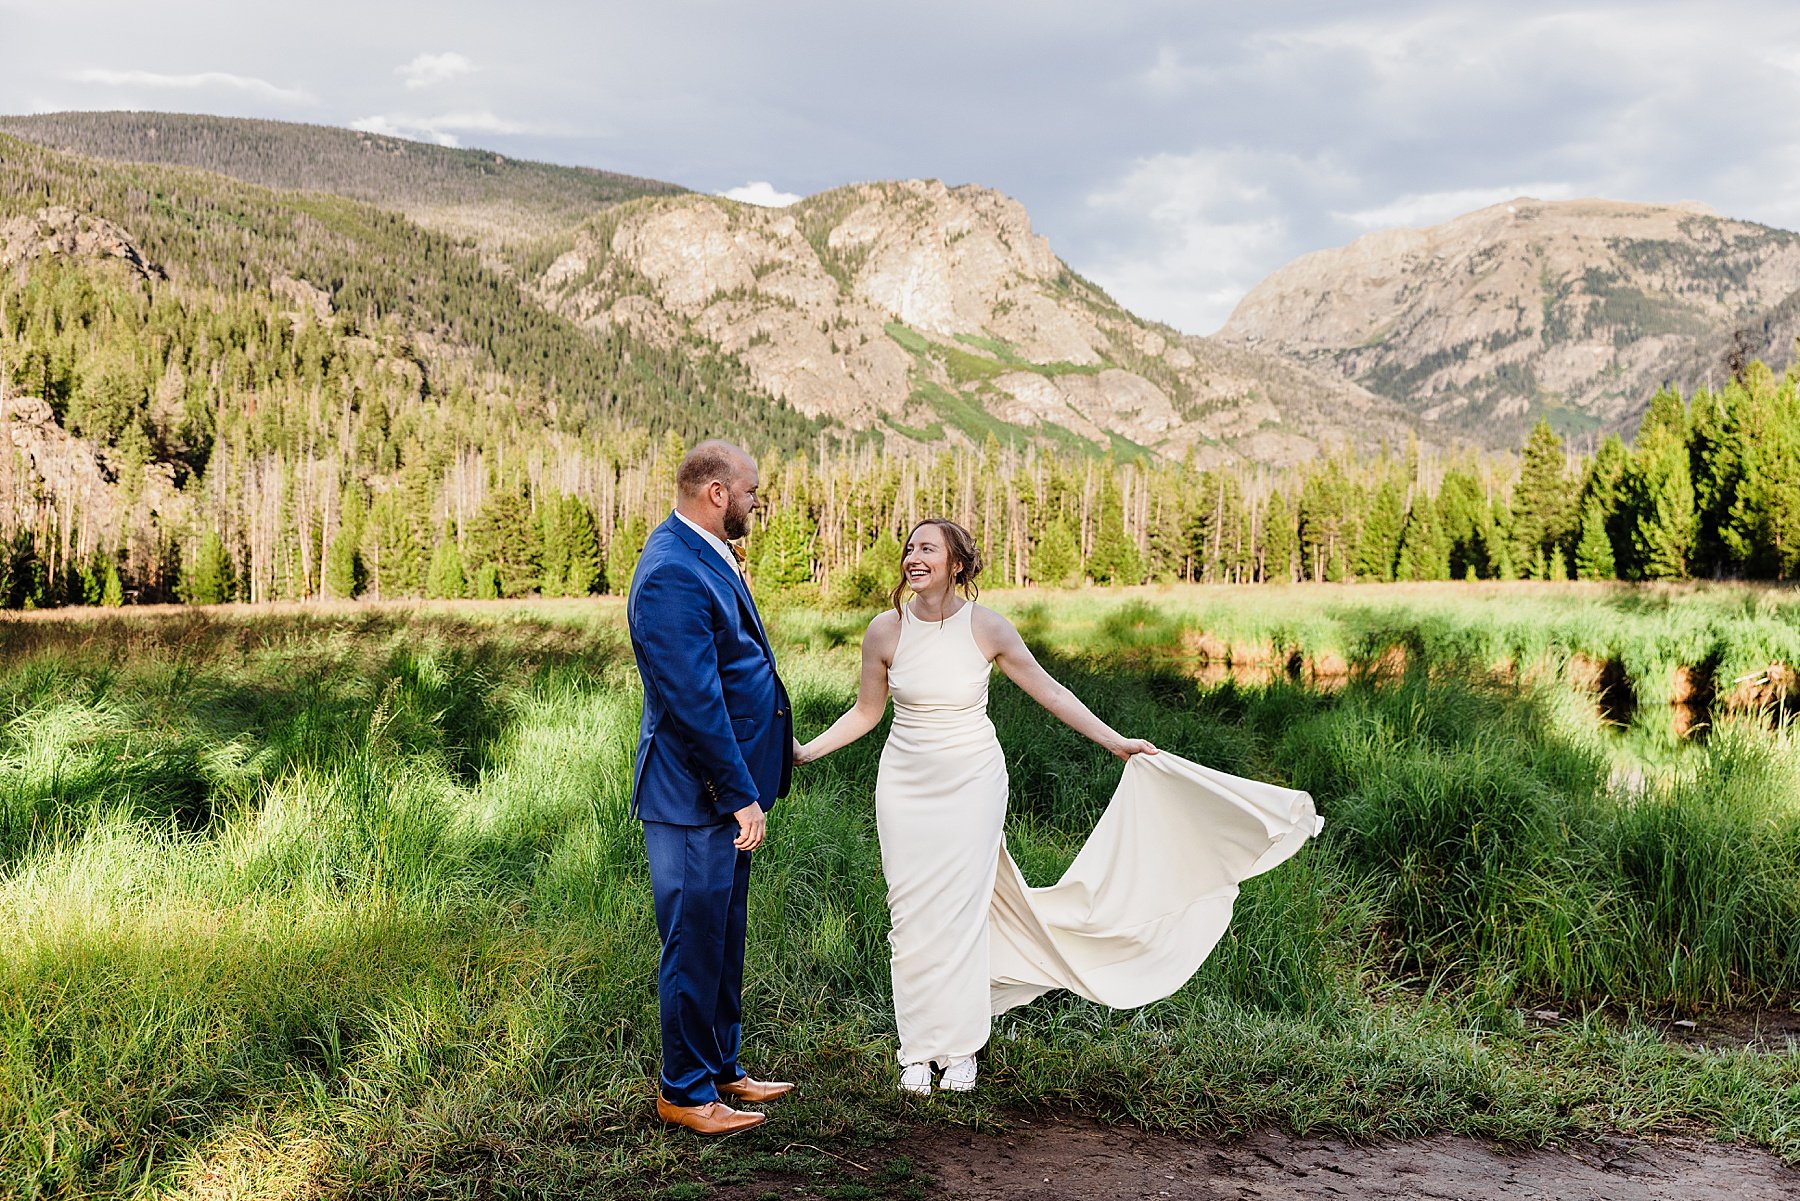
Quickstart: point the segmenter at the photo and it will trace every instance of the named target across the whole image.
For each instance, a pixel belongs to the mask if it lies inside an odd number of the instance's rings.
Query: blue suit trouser
[[[657,926],[662,942],[659,984],[662,1050],[661,1092],[675,1106],[699,1106],[718,1099],[717,1086],[742,1077],[737,1061],[741,1037],[741,1006],[750,854],[733,846],[740,828],[734,820],[712,826],[683,826],[649,821],[643,822]]]

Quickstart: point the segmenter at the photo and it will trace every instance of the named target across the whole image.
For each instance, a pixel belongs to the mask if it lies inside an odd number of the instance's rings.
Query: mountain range
[[[598,389],[568,345],[575,334],[618,358],[704,361],[708,379],[731,378],[730,411],[779,435],[777,445],[806,445],[821,432],[847,439],[874,438],[894,448],[1001,442],[1278,464],[1306,461],[1329,445],[1399,445],[1417,430],[1404,408],[1351,381],[1266,352],[1183,334],[1130,313],[1056,257],[1017,202],[985,188],[913,180],[836,188],[783,210],[761,209],[657,182],[331,128],[163,114],[97,113],[0,119],[0,132],[51,149],[69,208],[115,226],[173,275],[223,276],[210,254],[234,255],[223,233],[195,249],[190,227],[168,228],[165,211],[132,207],[131,197],[171,187],[210,189],[193,172],[240,181],[228,206],[253,228],[249,287],[267,291],[286,278],[322,292],[338,312],[381,292],[425,335],[425,352],[494,357],[493,336],[449,328],[413,283],[422,273],[401,251],[353,252],[370,277],[360,291],[309,275],[305,256],[294,253],[294,215],[328,194],[399,216],[420,232],[410,237],[443,274],[445,246],[460,259],[453,274],[476,276],[482,326],[507,334],[513,351],[492,365],[515,372],[554,356],[565,368],[524,382],[565,392]],[[697,434],[700,425],[629,405],[617,406],[620,419]],[[0,199],[0,213],[33,215],[37,190],[22,181]],[[166,236],[189,262],[162,264],[156,249]],[[333,209],[367,230],[374,219],[355,207]],[[689,404],[715,419],[721,406]]]
[[[422,361],[474,362],[561,405],[692,435],[730,415],[794,449],[824,436],[906,449],[985,440],[1285,466],[1339,445],[1366,451],[1415,438],[1445,446],[1512,447],[1539,416],[1568,433],[1631,432],[1657,388],[1718,382],[1746,355],[1785,365],[1800,327],[1800,236],[1688,206],[1518,199],[1424,230],[1389,230],[1296,260],[1251,290],[1218,335],[1199,338],[1135,316],[1056,256],[1017,201],[980,187],[914,179],[837,187],[784,209],[761,209],[658,181],[334,128],[174,114],[70,113],[0,119],[0,160],[31,158],[31,170],[0,170],[0,256],[15,264],[59,245],[38,231],[98,221],[149,273],[293,298],[360,318],[372,309],[404,324]],[[180,192],[202,197],[189,219],[156,198]],[[613,386],[621,364],[659,386]]]

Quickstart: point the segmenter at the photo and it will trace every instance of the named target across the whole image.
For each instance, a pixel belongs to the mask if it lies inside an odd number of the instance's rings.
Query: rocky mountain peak
[[[1720,217],[1701,204],[1653,205],[1598,199],[1543,201],[1521,196],[1432,227],[1372,232],[1343,247],[1310,253],[1272,274],[1246,296],[1218,336],[1227,341],[1273,351],[1339,374],[1406,405],[1447,431],[1508,444],[1538,415],[1549,413],[1570,429],[1630,429],[1657,387],[1680,376],[1679,366],[1729,336],[1733,327],[1800,290],[1800,235]]]
[[[1278,460],[1315,453],[1321,440],[1361,441],[1405,436],[1405,418],[1361,390],[1181,335],[1136,318],[1067,267],[1034,229],[1022,204],[989,188],[909,180],[834,188],[784,209],[763,209],[701,194],[645,199],[620,205],[588,223],[533,285],[541,301],[591,328],[619,324],[668,345],[696,341],[743,361],[755,384],[811,416],[825,414],[902,439],[1014,437],[1224,458],[1240,454]],[[1345,400],[1323,427],[1280,428],[1283,403],[1315,407],[1320,396]]]

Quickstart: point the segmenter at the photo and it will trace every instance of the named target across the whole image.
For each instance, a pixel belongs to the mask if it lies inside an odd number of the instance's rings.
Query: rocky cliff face
[[[1345,247],[1310,254],[1269,276],[1244,299],[1217,337],[1241,346],[1275,352],[1364,385],[1407,406],[1441,430],[1498,445],[1515,444],[1523,429],[1543,413],[1570,430],[1632,430],[1654,392],[1666,381],[1689,387],[1723,375],[1717,360],[1737,327],[1762,328],[1762,315],[1800,288],[1800,235],[1721,217],[1700,205],[1655,206],[1600,200],[1553,202],[1518,199],[1431,228],[1373,233]]]
[[[669,345],[696,344],[733,354],[746,364],[755,383],[803,411],[920,442],[997,436],[1149,449],[1165,455],[1289,462],[1317,453],[1323,443],[1403,439],[1411,424],[1398,408],[1356,385],[1254,352],[1182,336],[1131,315],[1060,262],[1017,202],[987,189],[908,181],[835,189],[780,211],[696,195],[632,201],[591,220],[531,287],[537,299],[591,329],[618,324]]]

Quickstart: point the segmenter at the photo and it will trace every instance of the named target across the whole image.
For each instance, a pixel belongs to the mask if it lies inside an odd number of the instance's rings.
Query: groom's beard
[[[749,528],[749,513],[747,509],[743,511],[737,511],[728,508],[723,521],[727,541],[734,541],[746,536]]]

